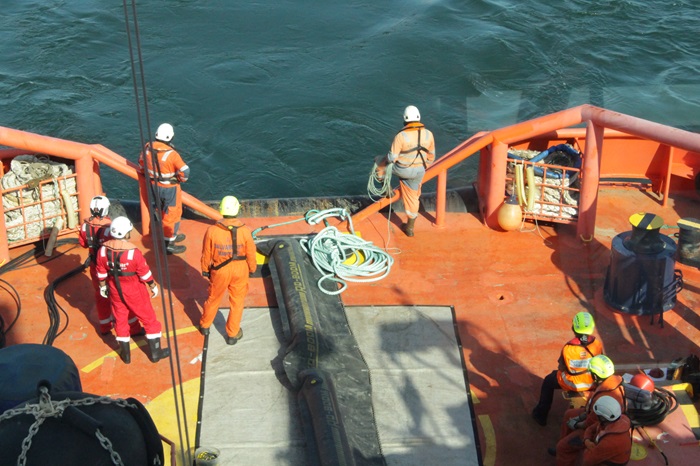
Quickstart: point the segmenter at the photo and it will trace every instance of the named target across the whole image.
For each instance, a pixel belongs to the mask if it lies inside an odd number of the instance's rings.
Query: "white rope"
[[[393,169],[393,163],[390,163],[385,166],[385,173],[384,177],[378,177],[378,167],[376,160],[369,175],[367,190],[368,195],[374,203],[384,197],[390,196],[393,191],[391,186],[391,182]]]
[[[310,240],[300,240],[300,244],[309,255],[316,269],[324,275],[318,280],[317,284],[320,290],[329,295],[338,295],[347,289],[347,282],[373,282],[385,278],[389,273],[394,260],[388,253],[369,242],[353,234],[343,234],[336,227],[330,226],[325,228]],[[330,281],[337,285],[330,290],[323,286],[323,281]],[[336,288],[339,283],[341,288]]]

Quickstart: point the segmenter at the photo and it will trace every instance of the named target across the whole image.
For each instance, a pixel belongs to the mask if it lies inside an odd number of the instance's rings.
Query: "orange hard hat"
[[[653,392],[655,388],[655,385],[653,381],[649,376],[645,374],[641,373],[634,375],[630,381],[630,384],[635,386],[641,389]]]

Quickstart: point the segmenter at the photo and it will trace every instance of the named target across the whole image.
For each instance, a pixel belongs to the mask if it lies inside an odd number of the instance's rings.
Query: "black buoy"
[[[700,220],[693,218],[683,218],[678,221],[679,232],[678,241],[678,261],[686,265],[700,267]]]

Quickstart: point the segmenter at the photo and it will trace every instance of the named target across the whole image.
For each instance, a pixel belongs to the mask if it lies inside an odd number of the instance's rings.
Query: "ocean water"
[[[144,132],[167,120],[176,128],[175,144],[191,167],[192,175],[184,189],[202,199],[216,199],[231,193],[243,199],[364,194],[374,155],[386,153],[394,133],[402,127],[401,115],[405,105],[416,105],[436,138],[438,157],[478,131],[491,129],[585,103],[694,131],[700,130],[700,2],[693,0],[389,0],[378,1],[288,0],[235,2],[230,0],[147,0],[136,5],[148,113],[136,103],[123,0],[4,0],[0,24],[0,125],[90,143],[100,143],[135,162],[140,148],[139,111]],[[136,184],[103,170],[108,196],[135,199]],[[475,176],[476,160],[468,160],[449,175],[449,187],[467,186]],[[131,0],[127,0],[131,28],[134,33]]]

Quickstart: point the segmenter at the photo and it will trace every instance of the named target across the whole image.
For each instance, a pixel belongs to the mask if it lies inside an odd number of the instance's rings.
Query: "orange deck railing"
[[[588,105],[583,105],[496,130],[477,134],[442,156],[427,170],[424,181],[437,178],[435,226],[442,227],[445,223],[447,171],[475,153],[481,153],[476,186],[482,216],[486,226],[500,230],[497,217],[498,209],[503,202],[506,182],[507,151],[511,146],[533,147],[545,141],[559,143],[573,140],[583,148],[582,180],[578,205],[577,232],[581,238],[592,238],[595,229],[597,194],[601,177],[613,176],[649,178],[662,196],[664,204],[668,198],[672,175],[694,180],[700,172],[700,135],[627,115]],[[391,199],[382,199],[355,214],[352,221],[358,223],[400,198],[398,190]],[[603,158],[603,144],[606,140],[606,152]],[[585,124],[585,128],[574,128]]]
[[[83,219],[89,218],[89,205],[91,198],[98,194],[103,194],[100,176],[100,164],[103,164],[139,182],[140,191],[142,235],[147,235],[150,231],[150,219],[147,206],[146,181],[138,165],[113,152],[101,145],[93,145],[64,140],[8,128],[0,127],[0,145],[6,148],[0,150],[0,160],[5,168],[10,160],[19,155],[39,155],[57,158],[72,165],[75,175],[76,193],[72,194],[77,198],[78,226]],[[0,261],[9,260],[9,247],[24,244],[28,241],[9,242],[4,208],[0,202]],[[221,214],[189,194],[183,192],[182,200],[183,204],[209,218],[218,219]],[[33,240],[46,238],[50,231],[43,231],[39,237]],[[75,230],[75,228],[64,228],[60,234],[65,234]]]

